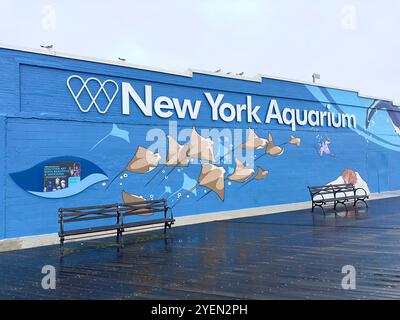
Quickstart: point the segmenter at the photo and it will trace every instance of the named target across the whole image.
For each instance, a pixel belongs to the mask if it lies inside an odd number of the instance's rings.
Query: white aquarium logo
[[[116,97],[119,90],[118,84],[113,80],[107,79],[109,80],[102,81],[96,78],[92,77],[85,80],[81,77],[77,75],[71,75],[67,80],[67,86],[72,96],[80,110],[85,113],[89,112],[94,105],[99,113],[104,114],[108,111],[111,105]],[[98,104],[97,100],[102,92],[106,98],[108,102],[102,109]],[[80,99],[83,93],[88,93],[89,100],[87,105],[82,105],[82,99]],[[73,81],[79,84],[78,90],[75,90],[71,85]],[[95,88],[89,85],[94,82],[98,85],[97,89],[92,89]]]

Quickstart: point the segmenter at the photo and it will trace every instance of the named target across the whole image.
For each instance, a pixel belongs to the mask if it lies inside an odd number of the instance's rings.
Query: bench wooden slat
[[[167,207],[163,205],[161,206],[149,206],[135,207],[119,209],[119,212],[131,212],[141,210],[162,210],[166,208]]]
[[[162,224],[166,222],[173,222],[176,220],[174,219],[169,218],[165,219],[164,218],[160,219],[152,220],[137,222],[125,223],[123,224],[123,228],[130,228],[144,226],[155,224]]]
[[[101,215],[93,217],[74,218],[66,219],[61,220],[61,219],[58,220],[60,224],[60,222],[68,223],[79,222],[96,220],[113,218],[117,218],[117,214],[113,214],[115,215],[110,215],[104,216],[106,215]]]
[[[64,212],[63,210],[62,215],[65,217],[69,217],[78,216],[84,214],[99,214],[116,212],[116,208],[115,207],[111,207],[113,208],[108,209],[92,211],[88,210],[76,210],[69,212]]]
[[[109,231],[119,229],[123,228],[122,227],[122,225],[113,225],[109,226],[103,226],[86,228],[80,229],[70,230],[64,231],[62,234],[60,231],[59,235],[70,236],[75,235],[79,235],[83,234],[100,232],[105,231]]]
[[[133,216],[144,215],[148,214],[164,212],[164,209],[160,209],[160,210],[142,210],[130,212],[124,213],[124,217]]]
[[[142,201],[138,202],[130,203],[119,204],[120,209],[121,208],[130,207],[134,207],[146,205],[159,205],[166,204],[166,200],[164,201],[165,200],[160,201],[155,200],[151,201]]]
[[[148,200],[132,203],[123,203],[107,204],[101,205],[89,206],[70,208],[61,208],[60,207],[59,212],[65,212],[79,210],[86,210],[104,208],[118,207],[117,206],[123,207],[127,206],[144,204],[149,203],[154,203],[165,202],[166,204],[167,199],[161,199],[159,200]]]

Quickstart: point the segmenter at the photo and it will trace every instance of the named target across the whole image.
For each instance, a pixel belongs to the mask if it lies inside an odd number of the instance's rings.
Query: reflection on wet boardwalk
[[[173,228],[170,233],[171,238],[165,239],[157,232],[128,236],[127,245],[120,251],[113,244],[114,239],[67,244],[66,257],[60,261],[58,246],[54,246],[10,252],[0,253],[0,299],[18,298],[49,299],[268,299],[341,299],[400,298],[400,197],[382,200],[371,201],[369,211],[360,209],[357,213],[351,211],[347,217],[323,216],[319,213],[312,214],[308,211],[302,211]],[[42,265],[54,265],[57,270],[57,289],[48,291],[41,289]],[[347,291],[341,288],[342,268],[346,265],[353,265],[357,272],[357,290]]]

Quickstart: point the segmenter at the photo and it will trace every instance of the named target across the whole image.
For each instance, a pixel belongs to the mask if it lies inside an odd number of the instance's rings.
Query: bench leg
[[[60,254],[62,258],[64,254],[64,241],[65,241],[64,237],[60,237],[60,246],[59,244]]]
[[[322,208],[321,209],[323,213],[325,217],[326,215],[326,213],[323,207],[323,205],[314,205],[311,212],[314,213],[316,207]]]
[[[312,204],[312,208],[311,212],[313,213],[315,212],[315,208],[319,207],[319,209],[320,207],[325,217],[326,214],[325,211],[323,207],[324,203],[320,204],[317,204],[313,202]]]
[[[123,229],[119,229],[118,232],[118,242],[121,247],[124,247],[123,233]]]
[[[363,199],[357,199],[355,202],[354,206],[356,206],[359,201],[363,202],[365,205],[367,209],[368,207],[368,206],[367,202]]]
[[[343,202],[336,202],[334,206],[335,214],[336,217],[337,215],[337,211],[336,209],[338,204],[340,204],[344,205],[344,206],[346,210],[346,215],[348,214],[348,210],[347,205]]]
[[[325,205],[323,204],[319,204],[321,205],[315,205],[316,208],[317,206],[320,207],[325,217],[326,215],[326,213],[323,206]]]

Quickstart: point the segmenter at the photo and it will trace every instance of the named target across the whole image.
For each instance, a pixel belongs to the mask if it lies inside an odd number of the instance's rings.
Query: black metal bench
[[[346,203],[353,201],[353,206],[355,207],[359,201],[363,202],[368,208],[366,201],[369,197],[366,191],[362,188],[357,188],[353,185],[349,184],[340,184],[336,185],[332,185],[318,186],[308,187],[310,193],[312,204],[312,213],[316,207],[320,207],[325,215],[324,205],[333,204],[336,216],[337,212],[336,208],[339,204],[344,205],[347,214],[348,210]]]
[[[58,216],[59,217],[60,231],[58,234],[60,238],[60,246],[62,247],[67,237],[78,236],[89,234],[98,233],[116,230],[117,242],[123,246],[123,232],[127,229],[144,226],[159,225],[164,225],[164,232],[174,224],[175,220],[173,216],[172,210],[168,207],[165,199],[160,200],[153,200],[130,203],[121,203],[104,205],[80,207],[76,208],[60,208]],[[72,223],[93,221],[102,219],[108,220],[109,223],[99,226],[65,230],[65,226]],[[126,222],[124,218],[135,216],[144,216],[151,215],[163,212],[163,218],[139,221],[131,222]]]

